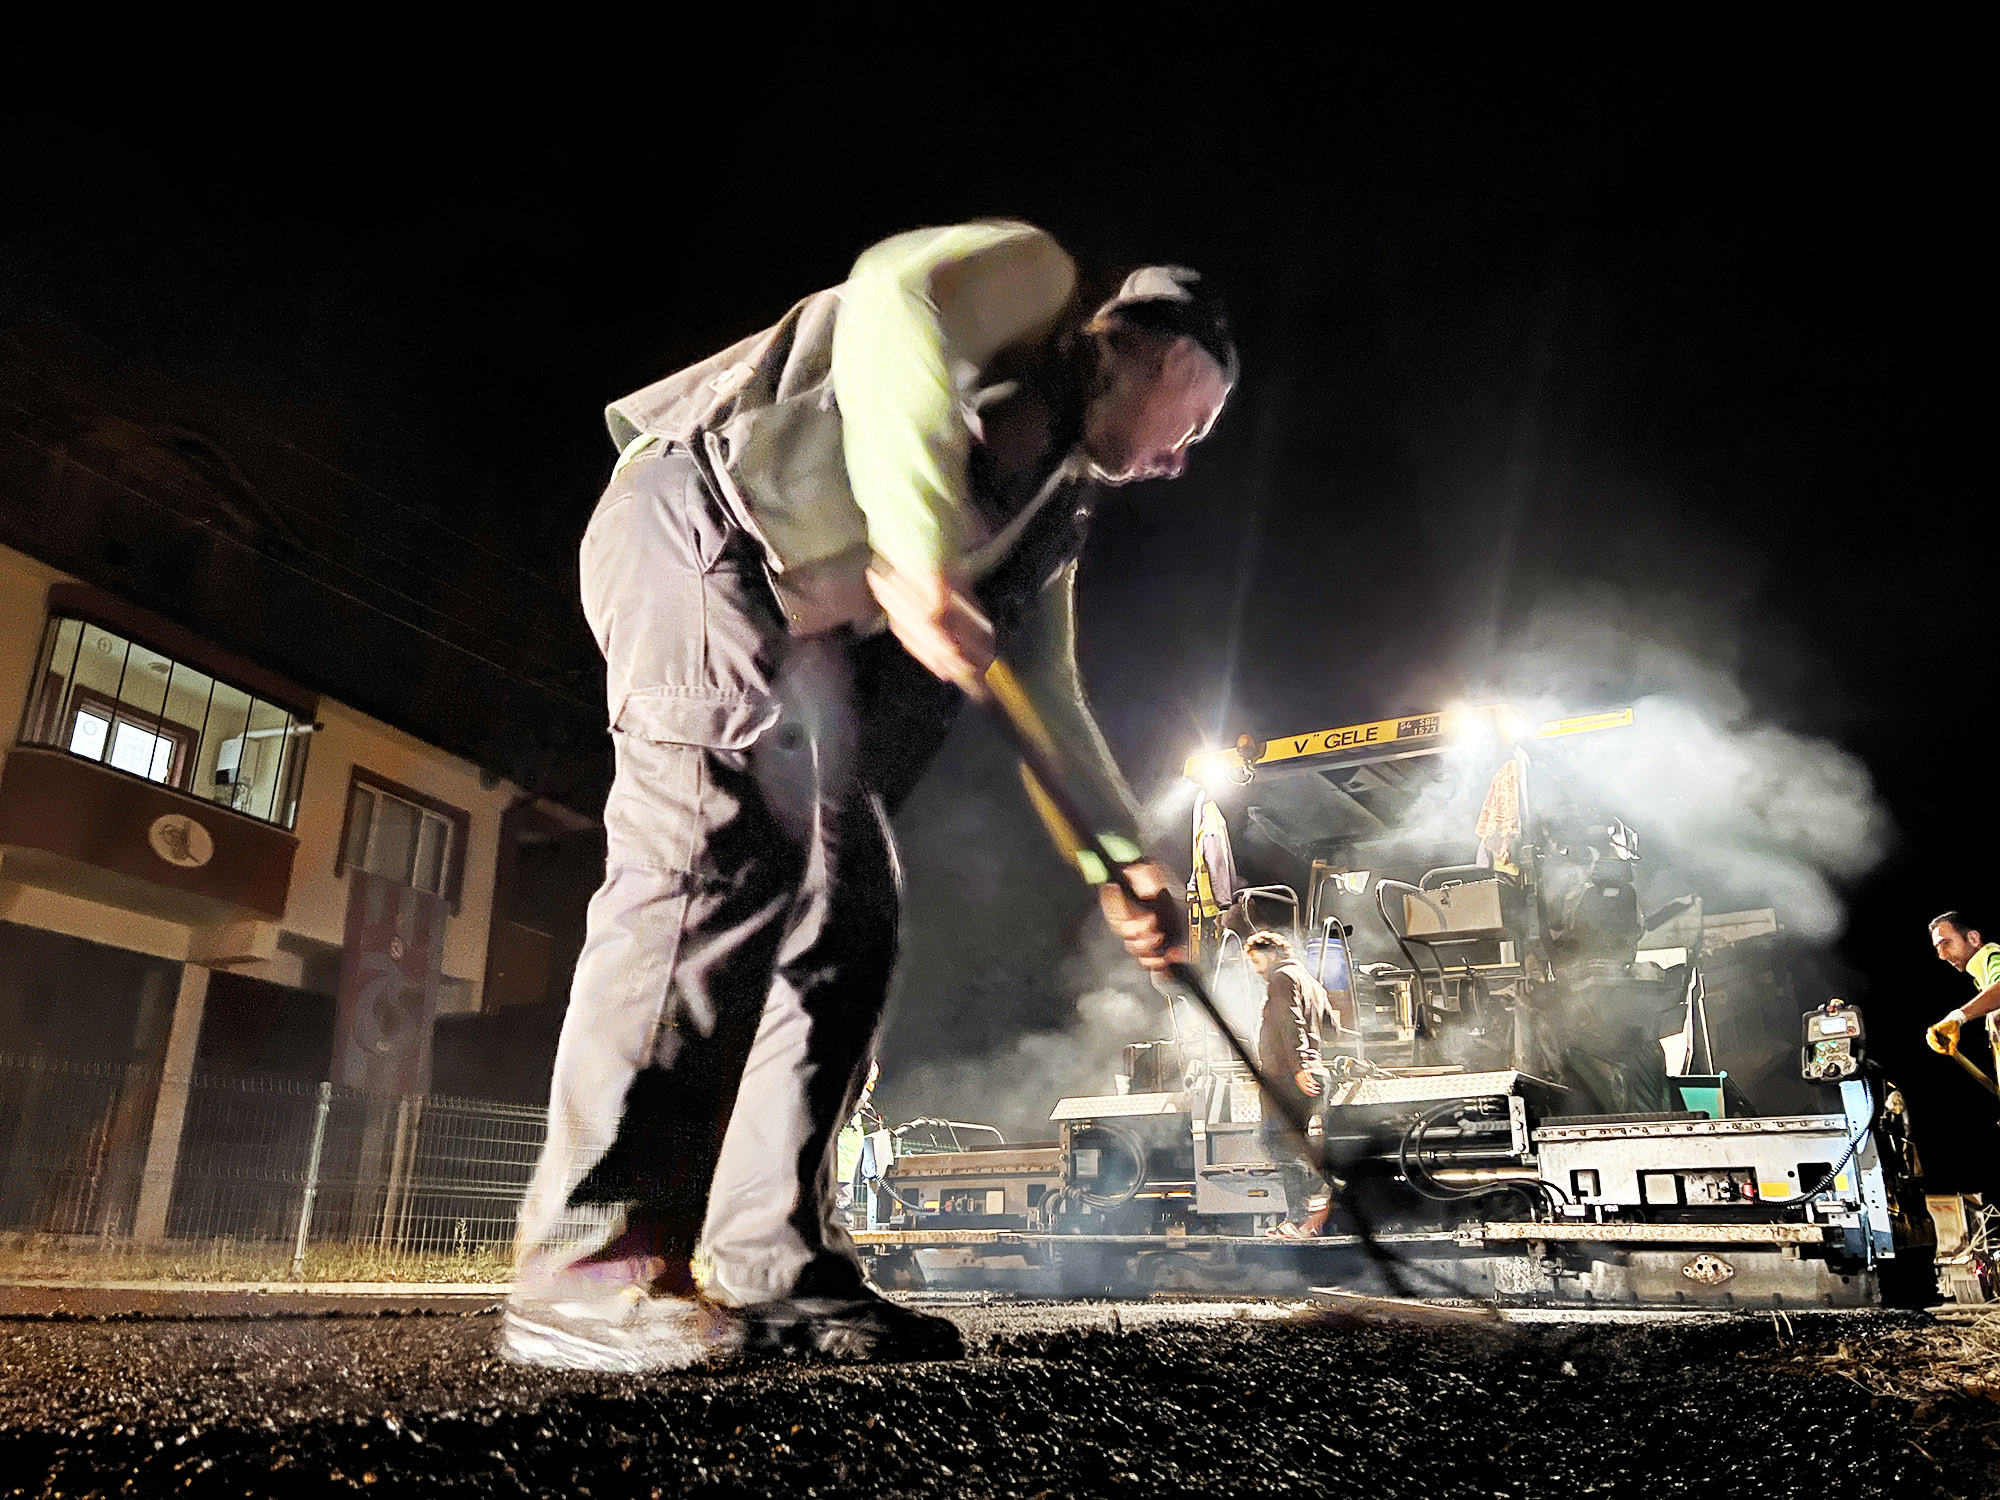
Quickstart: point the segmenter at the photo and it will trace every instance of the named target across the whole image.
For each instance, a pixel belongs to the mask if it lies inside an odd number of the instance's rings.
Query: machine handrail
[[[899,1139],[910,1130],[920,1127],[935,1128],[941,1127],[951,1133],[953,1145],[959,1148],[958,1132],[962,1130],[990,1133],[1001,1144],[1007,1144],[1004,1135],[998,1128],[989,1125],[971,1122],[960,1122],[937,1118],[920,1117],[905,1122],[892,1128],[891,1135]]]

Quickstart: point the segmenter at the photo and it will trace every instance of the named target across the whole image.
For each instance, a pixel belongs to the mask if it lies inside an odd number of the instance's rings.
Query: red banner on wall
[[[331,1074],[333,1083],[388,1094],[422,1094],[429,1086],[432,1035],[441,986],[446,904],[441,897],[360,870],[349,870],[350,892],[346,921]]]

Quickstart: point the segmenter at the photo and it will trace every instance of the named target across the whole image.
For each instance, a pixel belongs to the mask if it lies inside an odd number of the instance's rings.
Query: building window
[[[186,785],[188,753],[200,739],[197,732],[154,715],[140,714],[116,700],[79,686],[73,689],[64,748],[87,759],[96,760],[156,782],[178,787]]]
[[[22,738],[24,744],[50,746],[287,829],[294,827],[312,725],[289,710],[78,616],[53,615],[48,624]]]
[[[442,896],[455,910],[459,902],[470,813],[379,777],[357,766],[353,768],[345,824],[335,873],[361,869],[391,881]]]

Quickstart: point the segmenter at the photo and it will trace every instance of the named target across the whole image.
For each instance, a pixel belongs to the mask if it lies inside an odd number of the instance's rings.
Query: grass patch
[[[293,1283],[291,1244],[218,1240],[141,1245],[126,1241],[84,1237],[0,1235],[0,1280],[59,1280],[83,1283],[118,1281]],[[307,1282],[498,1283],[511,1279],[511,1258],[507,1253],[483,1246],[463,1252],[386,1252],[374,1245],[312,1244],[306,1249],[302,1279]]]

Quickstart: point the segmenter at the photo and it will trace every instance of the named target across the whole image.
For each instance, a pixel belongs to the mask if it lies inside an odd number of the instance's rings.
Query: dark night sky
[[[1989,852],[1985,518],[1967,453],[1986,307],[1972,293],[1971,93],[1938,42],[1690,39],[1683,51],[1600,48],[1557,58],[1518,39],[1460,53],[1323,54],[1279,35],[1240,45],[1188,31],[1188,44],[1107,65],[910,63],[869,72],[807,57],[699,88],[663,53],[642,96],[607,56],[604,99],[496,111],[472,98],[330,127],[322,110],[158,118],[141,131],[41,120],[9,131],[4,265],[19,288],[128,357],[206,389],[257,423],[568,588],[574,544],[609,463],[601,404],[766,322],[885,232],[982,213],[1032,218],[1092,261],[1182,260],[1210,274],[1234,307],[1247,372],[1232,409],[1183,482],[1126,492],[1101,511],[1084,577],[1084,665],[1108,732],[1138,785],[1157,785],[1202,733],[1307,729],[1429,708],[1508,677],[1506,647],[1536,610],[1581,606],[1741,682],[1754,717],[1836,741],[1865,758],[1900,833],[1892,853],[1856,891],[1843,951],[1896,1065],[1940,1113],[1968,1104],[1961,1082],[1907,1043],[1964,985],[1926,954],[1922,922],[1943,905],[2000,907]],[[909,820],[916,917],[891,1064],[1060,1021],[1062,955],[1087,940],[1084,910],[1032,839],[992,751],[969,737]],[[1629,655],[1591,660],[1565,687],[1597,705],[1670,685],[1673,669]]]

